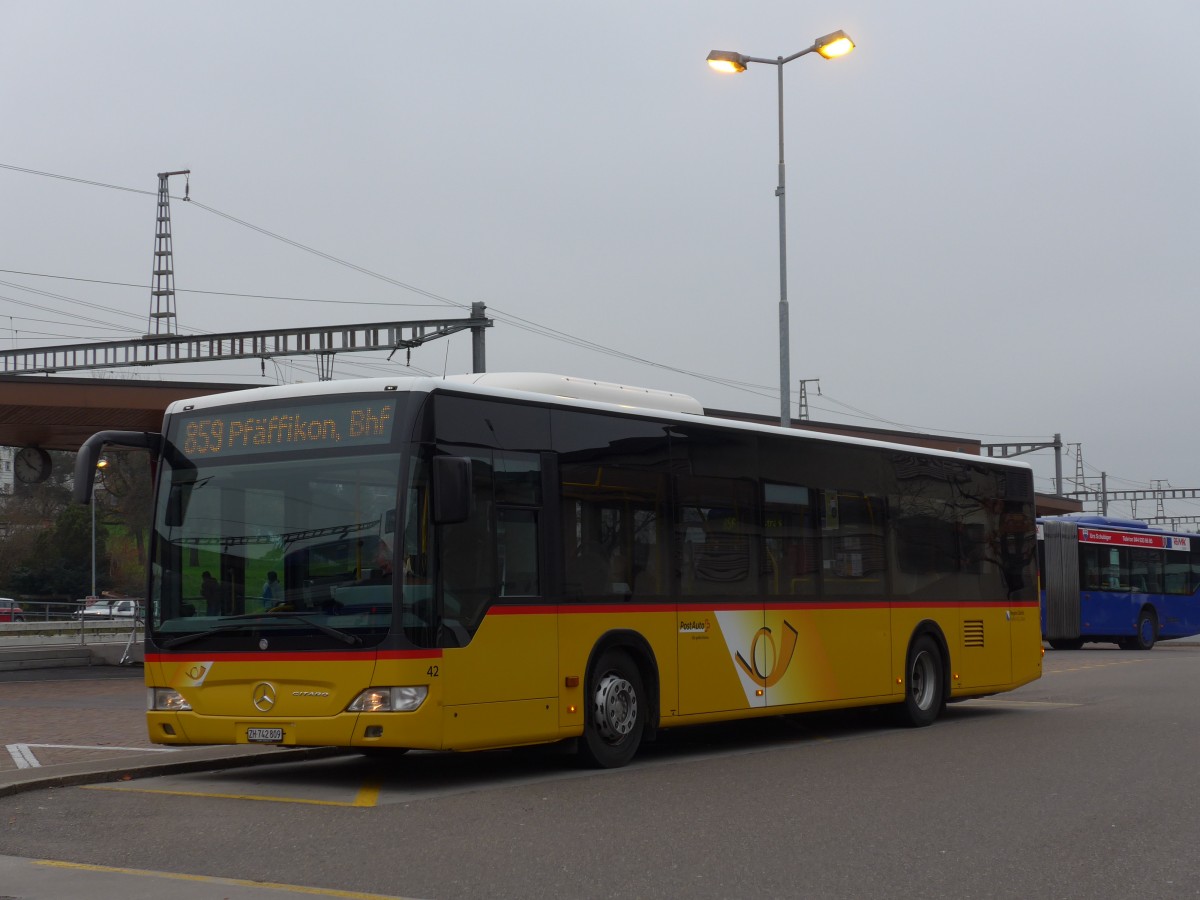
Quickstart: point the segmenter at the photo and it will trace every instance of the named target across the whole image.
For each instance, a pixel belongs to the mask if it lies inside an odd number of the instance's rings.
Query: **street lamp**
[[[97,582],[96,572],[97,568],[96,515],[96,491],[94,487],[91,493],[91,588],[90,597],[94,599],[98,596],[96,590]],[[102,470],[108,465],[108,461],[102,457],[96,463],[96,470]]]
[[[777,65],[778,103],[778,143],[779,147],[778,184],[775,194],[778,198],[780,279],[779,324],[781,404],[780,425],[790,427],[790,346],[787,289],[784,138],[783,103],[783,65],[791,61],[814,52],[827,59],[843,56],[855,48],[854,43],[844,31],[840,30],[819,38],[808,48],[789,56],[772,59],[747,56],[733,51],[712,51],[707,58],[708,63],[715,71],[734,74],[744,72],[749,63]]]

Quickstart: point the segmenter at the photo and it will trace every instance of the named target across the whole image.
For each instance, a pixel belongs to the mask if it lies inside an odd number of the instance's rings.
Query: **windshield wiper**
[[[342,631],[310,618],[304,613],[290,611],[268,612],[244,614],[226,618],[245,619],[251,618],[288,619],[294,619],[302,622],[325,634],[350,645],[357,645],[363,642],[358,636]]]
[[[304,613],[286,612],[261,612],[225,617],[225,620],[268,619],[296,619],[324,634],[352,646],[363,643],[358,636],[344,632],[309,618]],[[214,633],[246,630],[250,623],[241,621],[230,624],[220,625],[208,630],[181,635],[164,642],[161,646],[165,649],[169,649],[197,641]]]
[[[168,649],[190,643],[204,638],[219,632],[239,631],[247,629],[245,624],[234,624],[232,625],[225,625],[202,631],[185,634],[171,639],[162,643],[163,649]]]

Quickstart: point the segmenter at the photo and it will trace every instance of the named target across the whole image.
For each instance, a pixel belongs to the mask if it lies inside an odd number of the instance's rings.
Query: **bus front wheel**
[[[626,765],[634,756],[640,744],[645,727],[647,707],[643,684],[639,670],[629,655],[621,651],[610,650],[602,653],[589,678],[584,731],[579,747],[580,757],[586,764],[602,768],[614,768]]]
[[[903,720],[915,727],[921,727],[933,724],[944,708],[946,703],[942,665],[942,655],[937,643],[926,633],[917,638],[911,645],[907,656],[906,671],[906,690],[903,708]]]

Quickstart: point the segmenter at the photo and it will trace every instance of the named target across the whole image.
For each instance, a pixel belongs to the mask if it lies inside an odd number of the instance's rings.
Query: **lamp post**
[[[781,56],[774,59],[753,57],[730,51],[711,51],[706,60],[715,71],[726,73],[743,73],[750,62],[777,66],[778,104],[778,143],[779,151],[777,195],[778,199],[780,287],[779,318],[780,373],[781,408],[780,423],[782,427],[790,427],[790,331],[787,292],[785,189],[783,78],[783,67],[786,63],[814,52],[827,59],[843,56],[855,48],[854,42],[841,30],[819,38],[808,48],[786,57]]]
[[[91,495],[91,587],[90,598],[98,597],[96,590],[97,586],[97,568],[96,495],[97,491],[93,488]],[[96,462],[96,469],[101,472],[108,464],[107,459],[101,458]]]

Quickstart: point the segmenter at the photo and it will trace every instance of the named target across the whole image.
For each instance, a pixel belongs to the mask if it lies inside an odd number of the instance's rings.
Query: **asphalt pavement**
[[[144,674],[140,666],[86,666],[0,672],[0,798],[27,790],[139,778],[152,775],[281,762],[343,752],[328,748],[283,748],[252,746],[214,746],[167,749],[150,743],[146,732]]]
[[[282,748],[251,746],[164,748],[149,743],[145,721],[145,692],[142,666],[92,666],[0,671],[0,814],[19,792],[141,778],[162,774],[214,770],[328,756],[346,752],[332,748]],[[0,896],[50,900],[87,895],[94,900],[170,897],[186,900],[217,897],[233,900],[311,896],[367,898],[379,896],[306,887],[76,864],[69,861],[19,858],[0,854]]]
[[[5,890],[4,900],[66,900],[85,896],[92,900],[162,900],[165,896],[175,900],[284,900],[288,898],[311,900],[314,896],[362,900],[405,900],[397,897],[351,891],[329,890],[283,884],[77,864],[50,860],[35,860],[0,855],[0,889]]]
[[[51,900],[87,895],[91,900],[132,900],[168,896],[182,900],[260,900],[264,898],[306,897],[377,898],[381,895],[166,872],[78,864],[70,860],[6,855],[5,826],[13,818],[6,814],[38,799],[21,797],[24,792],[78,785],[130,780],[171,773],[200,772],[344,754],[336,748],[280,748],[256,746],[222,746],[169,749],[149,743],[145,721],[145,688],[141,665],[98,666],[0,671],[0,899]],[[1200,637],[1172,643],[1198,644]]]

